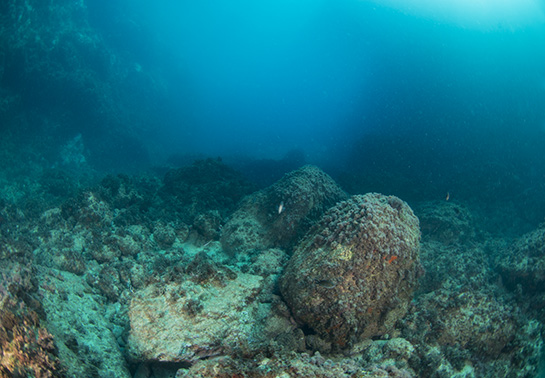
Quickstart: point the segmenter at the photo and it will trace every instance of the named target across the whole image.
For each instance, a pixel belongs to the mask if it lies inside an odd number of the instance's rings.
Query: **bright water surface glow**
[[[280,158],[290,149],[301,149],[314,163],[316,157],[328,161],[350,150],[353,142],[370,132],[398,133],[404,132],[428,134],[442,125],[457,137],[466,131],[484,128],[486,124],[508,128],[536,113],[538,108],[534,103],[543,77],[542,53],[545,18],[542,4],[534,0],[383,0],[361,1],[290,0],[184,1],[165,0],[160,3],[141,2],[141,16],[169,52],[167,64],[172,77],[168,80],[170,106],[178,113],[162,129],[168,150],[175,152],[197,152],[216,156],[239,155]]]
[[[504,29],[514,30],[531,25],[545,22],[544,4],[536,0],[373,0],[377,4],[389,6],[410,14],[439,21],[452,23],[462,27],[487,30]]]

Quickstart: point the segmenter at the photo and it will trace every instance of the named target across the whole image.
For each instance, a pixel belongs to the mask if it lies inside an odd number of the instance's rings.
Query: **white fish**
[[[278,209],[278,214],[281,214],[284,209],[284,203],[283,201],[279,204]]]

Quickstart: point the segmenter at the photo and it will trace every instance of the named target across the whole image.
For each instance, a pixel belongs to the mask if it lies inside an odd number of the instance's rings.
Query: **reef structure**
[[[329,208],[338,202],[347,198],[347,194],[335,183],[331,177],[317,167],[310,165],[305,165],[299,169],[289,173],[273,185],[246,197],[238,208],[223,227],[221,241],[223,249],[227,252],[234,255],[241,252],[255,250],[264,250],[268,248],[282,248],[289,251],[296,243],[324,213]]]
[[[513,242],[512,245],[508,246],[503,253],[498,255],[497,260],[497,269],[501,276],[503,283],[509,288],[528,295],[542,294],[545,290],[545,224],[543,224],[535,230],[524,235]],[[538,302],[543,303],[543,299]],[[535,306],[536,301],[532,301]]]
[[[395,324],[406,312],[422,270],[419,259],[420,232],[418,219],[407,204],[398,198],[375,193],[353,196],[328,210],[321,219],[307,234],[296,247],[280,281],[281,292],[296,320],[309,326],[322,338],[331,342],[335,348],[345,348],[363,339],[392,332]]]

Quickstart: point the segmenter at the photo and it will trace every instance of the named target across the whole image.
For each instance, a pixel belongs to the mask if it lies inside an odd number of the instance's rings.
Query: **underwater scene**
[[[539,0],[336,0],[155,0],[3,0],[0,4],[0,378],[279,378],[302,377],[327,378],[545,378],[545,4]]]

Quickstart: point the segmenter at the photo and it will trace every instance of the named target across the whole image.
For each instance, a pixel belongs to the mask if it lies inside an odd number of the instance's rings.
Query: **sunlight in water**
[[[543,4],[536,0],[443,0],[439,1],[433,0],[373,0],[378,4],[389,6],[411,14],[440,21],[453,23],[463,27],[488,30],[501,29],[516,29],[544,22],[545,14]]]

